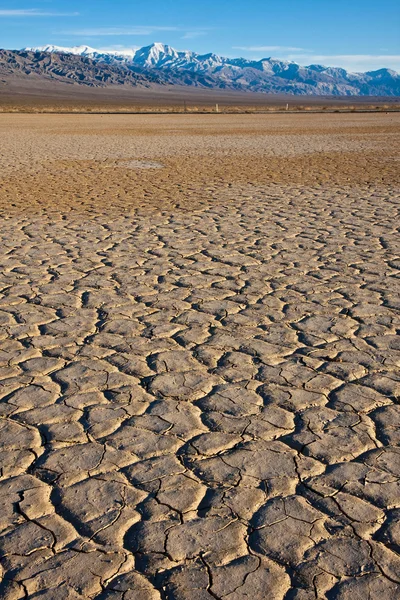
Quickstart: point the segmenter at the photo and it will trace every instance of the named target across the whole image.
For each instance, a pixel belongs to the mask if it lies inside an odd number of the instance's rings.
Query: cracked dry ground
[[[399,119],[396,115],[330,116],[110,117],[2,116],[0,122],[1,154],[1,333],[0,510],[1,596],[6,599],[80,600],[221,600],[400,599],[400,516],[399,295]]]

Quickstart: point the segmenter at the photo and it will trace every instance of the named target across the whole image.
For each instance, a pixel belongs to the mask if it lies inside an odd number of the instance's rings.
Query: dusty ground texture
[[[399,119],[398,115],[192,117],[0,116],[0,190],[1,236],[0,317],[1,597],[7,599],[80,600],[225,600],[400,599],[400,533],[399,278]]]

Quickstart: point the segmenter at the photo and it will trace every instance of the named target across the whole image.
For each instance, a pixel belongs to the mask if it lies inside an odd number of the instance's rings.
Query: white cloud
[[[115,52],[113,51],[124,53],[128,53],[140,49],[140,46],[135,46],[125,47],[124,45],[120,44],[113,44],[115,45],[110,45],[106,47],[104,47],[98,48],[99,51],[104,52]]]
[[[341,67],[351,72],[363,72],[371,70],[376,70],[382,68],[389,68],[394,70],[400,72],[400,55],[388,55],[384,54],[378,55],[369,54],[331,55],[319,55],[310,53],[296,54],[288,54],[285,58],[292,60],[303,65],[308,64],[321,64],[327,66]]]
[[[179,28],[175,27],[159,26],[132,26],[128,27],[117,27],[95,28],[87,28],[79,30],[59,32],[64,35],[68,35],[94,37],[112,36],[151,35],[154,33],[166,31],[179,31]]]
[[[198,30],[200,31],[189,31],[185,33],[182,37],[182,39],[194,39],[202,36],[207,35],[207,31],[203,30]]]
[[[78,16],[80,13],[76,12],[69,13],[45,11],[37,9],[0,9],[0,17],[33,17],[48,16],[55,17],[74,16]]]
[[[310,51],[303,48],[287,46],[275,46],[234,46],[233,49],[235,49],[247,52],[272,52],[276,51],[285,52],[308,52]]]
[[[295,62],[302,65],[316,64],[320,64],[325,66],[340,67],[350,72],[362,72],[384,68],[388,68],[400,72],[400,55],[392,54],[384,54],[382,48],[379,54],[317,54],[310,50],[295,47],[285,46],[269,46],[233,46],[234,49],[252,53],[251,60],[260,60],[265,57],[266,52],[271,53],[276,58]]]
[[[181,39],[194,39],[198,37],[206,35],[209,30],[208,28],[190,29],[172,26],[160,26],[150,25],[146,26],[138,25],[132,25],[134,26],[118,27],[85,28],[77,30],[62,31],[58,32],[61,35],[70,35],[82,37],[135,36],[150,36],[162,32],[182,32],[183,34]]]

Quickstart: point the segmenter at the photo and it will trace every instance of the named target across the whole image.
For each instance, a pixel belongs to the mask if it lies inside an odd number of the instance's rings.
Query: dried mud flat
[[[1,287],[0,292],[1,463],[0,504],[1,597],[6,599],[187,600],[225,600],[398,599],[400,595],[400,533],[399,278],[399,116],[383,115],[231,116],[0,116]]]

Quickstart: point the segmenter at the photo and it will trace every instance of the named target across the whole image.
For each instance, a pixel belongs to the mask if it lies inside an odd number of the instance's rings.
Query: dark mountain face
[[[38,76],[47,80],[55,80],[93,87],[101,87],[109,85],[148,86],[153,83],[163,83],[162,79],[152,72],[146,74],[114,65],[106,65],[95,61],[89,58],[68,54],[57,54],[41,52],[0,50],[0,79],[9,76]]]
[[[149,86],[153,84],[181,85],[215,89],[301,95],[362,96],[400,96],[400,75],[388,69],[382,69],[365,73],[349,73],[340,68],[326,67],[319,65],[301,66],[295,63],[269,58],[258,61],[225,58],[213,54],[199,55],[192,52],[180,52],[162,44],[153,44],[127,54],[102,52],[88,47],[62,48],[48,46],[43,49],[28,49],[20,51],[0,50],[0,75],[31,75],[94,87],[113,85],[136,86]]]

